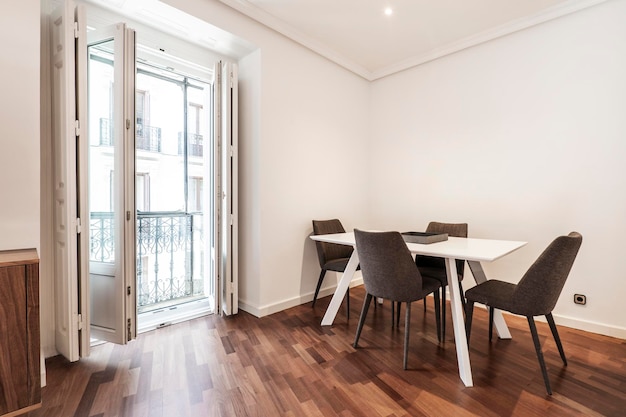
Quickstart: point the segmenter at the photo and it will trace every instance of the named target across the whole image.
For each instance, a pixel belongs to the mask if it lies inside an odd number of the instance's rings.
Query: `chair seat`
[[[422,285],[423,293],[425,294],[429,294],[434,292],[438,290],[441,286],[441,284],[439,280],[424,276],[422,276]]]
[[[418,267],[419,270],[423,277],[427,277],[436,279],[440,282],[442,286],[448,285],[447,278],[447,274],[445,269],[434,267]],[[462,282],[463,275],[458,272],[458,280]]]
[[[422,294],[410,292],[405,292],[401,291],[402,294],[398,294],[397,296],[392,299],[386,294],[375,291],[367,292],[371,295],[378,298],[387,299],[398,302],[408,302],[406,303],[417,301],[423,299],[425,295],[435,292],[441,288],[440,282],[436,279],[426,277],[422,277]]]
[[[350,258],[338,258],[340,259],[335,259],[324,264],[324,269],[331,271],[338,272],[344,272],[346,268]],[[357,265],[357,270],[359,270],[361,265]]]
[[[488,305],[497,309],[510,311],[512,307],[512,297],[517,285],[515,284],[497,280],[487,280],[487,281],[466,291],[465,296],[466,300],[483,304]],[[517,312],[511,311],[513,313]]]

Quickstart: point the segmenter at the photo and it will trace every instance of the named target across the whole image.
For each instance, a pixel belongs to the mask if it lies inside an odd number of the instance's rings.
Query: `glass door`
[[[123,344],[135,337],[136,320],[135,295],[135,254],[134,239],[135,235],[134,166],[134,82],[135,78],[134,33],[123,24],[118,24],[113,27],[91,34],[88,41],[87,60],[87,95],[89,126],[88,198],[89,202],[89,277],[91,338]]]
[[[211,87],[210,83],[177,73],[171,69],[142,61],[137,64],[136,96],[136,177],[135,181],[137,208],[137,302],[139,331],[148,330],[214,312],[214,300],[211,289],[211,278],[206,267],[205,209],[211,208],[205,201],[205,179],[209,170],[209,156],[205,151],[205,145],[209,140],[210,125]]]

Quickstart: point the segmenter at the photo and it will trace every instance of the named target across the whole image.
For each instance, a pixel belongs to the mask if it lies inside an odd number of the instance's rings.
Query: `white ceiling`
[[[255,49],[253,44],[215,26],[181,11],[158,0],[82,0],[85,4],[97,6],[90,7],[87,13],[88,25],[97,30],[121,21],[128,23],[134,29],[139,31],[139,42],[146,46],[150,46],[157,50],[164,49],[169,53],[185,59],[189,55],[193,55],[196,51],[185,51],[185,44],[180,42],[171,42],[165,37],[170,36],[176,39],[185,41],[185,43],[195,45],[235,59],[241,58]],[[64,0],[48,0],[59,5]],[[166,36],[159,36],[159,32]],[[209,58],[214,61],[214,57]]]
[[[391,74],[460,50],[582,9],[600,3],[606,0],[219,0],[223,3],[279,32],[367,79],[372,80]],[[388,6],[394,11],[389,17],[383,13]]]

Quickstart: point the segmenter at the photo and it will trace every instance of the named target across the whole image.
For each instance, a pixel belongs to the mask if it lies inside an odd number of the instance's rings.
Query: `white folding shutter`
[[[238,203],[237,180],[238,160],[237,69],[236,65],[219,61],[215,67],[215,140],[216,151],[214,164],[216,168],[215,177],[216,184],[215,231],[216,252],[217,260],[216,267],[219,285],[221,311],[224,316],[238,313]]]
[[[136,145],[135,141],[136,129],[136,112],[135,108],[136,90],[136,35],[134,29],[126,28],[124,43],[124,60],[125,64],[124,75],[124,112],[126,120],[126,129],[124,135],[124,207],[126,215],[123,234],[124,244],[124,278],[125,288],[124,292],[125,300],[125,343],[136,338],[137,332],[137,302],[136,221],[136,199],[135,195],[136,179]]]
[[[50,15],[53,86],[53,103],[52,110],[53,132],[54,230],[54,276],[56,317],[55,340],[57,351],[71,361],[79,360],[79,326],[78,261],[77,257],[78,251],[77,235],[79,222],[77,216],[76,139],[78,126],[76,112],[75,43],[74,6],[72,2],[65,2]]]
[[[84,5],[77,5],[75,15],[75,25],[78,30],[75,43],[76,47],[76,97],[77,103],[76,107],[79,123],[79,129],[77,133],[77,146],[76,150],[77,170],[77,210],[80,221],[80,232],[77,239],[78,259],[77,264],[78,268],[79,314],[79,348],[80,358],[89,356],[91,342],[89,320],[89,252],[90,241],[88,197],[88,151],[89,147],[87,101],[87,47],[86,24],[86,14]]]

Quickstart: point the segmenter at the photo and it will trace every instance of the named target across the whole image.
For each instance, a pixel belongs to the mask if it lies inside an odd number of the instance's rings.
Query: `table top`
[[[445,241],[427,244],[407,243],[407,246],[411,253],[415,254],[458,259],[462,259],[470,261],[493,261],[502,257],[526,245],[528,242],[516,241],[487,239],[450,237]],[[354,232],[348,232],[346,233],[320,235],[312,235],[311,239],[324,242],[355,246],[355,241]]]

